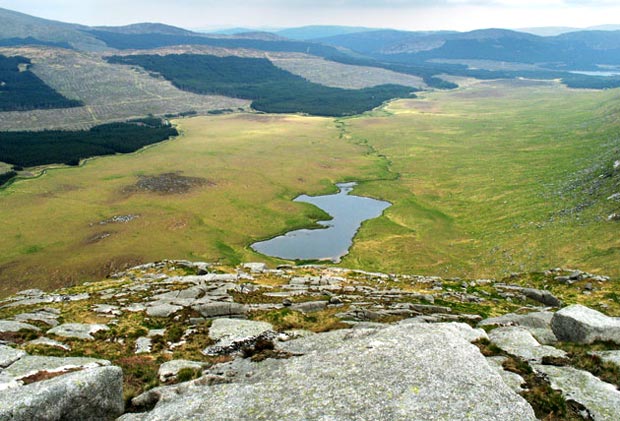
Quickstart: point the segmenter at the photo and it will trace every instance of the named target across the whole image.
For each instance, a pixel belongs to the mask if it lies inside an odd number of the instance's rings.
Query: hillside
[[[162,75],[180,89],[201,94],[215,94],[252,100],[252,106],[255,110],[273,113],[302,113],[325,116],[342,116],[359,114],[377,107],[388,100],[400,97],[409,97],[418,89],[396,85],[382,85],[354,90],[347,90],[315,84],[275,66],[267,59],[256,58],[222,57],[203,55],[168,55],[164,56],[130,55],[109,57],[108,62],[115,64],[133,64]]]
[[[340,35],[321,39],[323,43],[347,48],[382,60],[393,61],[393,56],[398,55],[401,62],[405,56],[410,62],[418,62],[433,59],[477,59],[529,63],[555,63],[553,67],[563,67],[571,69],[590,68],[597,64],[620,64],[620,31],[578,31],[551,37],[545,37],[513,31],[496,29],[486,29],[462,33],[450,32],[425,33],[421,32],[387,31],[375,31]]]
[[[18,43],[19,39],[23,40],[33,39],[44,42],[61,43],[69,45],[74,48],[95,51],[105,49],[106,45],[92,36],[82,31],[86,27],[79,25],[65,23],[43,19],[1,8],[0,9],[0,40],[5,39],[14,39],[14,44]]]
[[[0,418],[26,419],[31,415],[56,419],[176,420],[180,418],[243,419],[249,413],[275,418],[311,419],[328,414],[340,420],[381,419],[410,420],[440,414],[449,420],[530,421],[537,419],[583,420],[580,414],[593,414],[593,419],[612,419],[620,413],[619,368],[615,359],[619,342],[617,321],[606,314],[619,315],[618,299],[610,279],[580,271],[561,269],[515,274],[505,279],[449,279],[409,274],[387,274],[321,266],[282,267],[271,269],[261,262],[229,267],[202,262],[168,260],[134,267],[88,285],[48,292],[30,289],[0,301],[0,351],[3,367],[0,388],[10,390],[0,395]],[[591,344],[593,337],[608,340]]]

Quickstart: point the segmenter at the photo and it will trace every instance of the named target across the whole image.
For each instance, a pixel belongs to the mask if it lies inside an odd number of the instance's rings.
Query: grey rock
[[[52,334],[63,337],[74,338],[88,340],[93,340],[94,338],[92,334],[102,331],[109,330],[108,326],[101,324],[90,324],[70,323],[66,323],[51,329],[47,331],[47,334]]]
[[[502,327],[492,330],[489,334],[489,339],[504,351],[529,361],[537,362],[541,362],[543,357],[566,357],[566,353],[563,351],[548,345],[541,345],[532,335],[528,330],[522,327],[514,326],[516,327]]]
[[[0,369],[5,368],[9,366],[20,359],[26,355],[26,352],[9,347],[8,346],[0,345]]]
[[[245,314],[246,310],[245,306],[241,304],[236,303],[232,302],[211,302],[192,306],[192,308],[200,313],[204,317],[212,318],[215,317],[220,317],[241,316]]]
[[[205,294],[205,290],[201,287],[195,286],[183,290],[179,290],[171,291],[153,296],[152,299],[155,301],[160,301],[164,302],[173,303],[173,304],[177,301],[184,301],[188,299],[195,299]]]
[[[140,337],[136,340],[135,347],[135,354],[148,353],[150,353],[152,348],[152,342],[151,338],[147,337]]]
[[[251,381],[239,384],[218,384],[183,394],[176,399],[160,402],[153,411],[128,419],[153,421],[182,419],[187,420],[211,419],[232,420],[268,419],[289,420],[428,420],[435,419],[458,420],[536,420],[532,408],[505,384],[495,370],[490,367],[477,348],[450,330],[445,332],[441,325],[413,324],[405,326],[396,325],[378,329],[373,333],[340,341],[335,347],[332,340],[305,355],[274,363],[268,376],[259,375]],[[323,334],[312,337],[321,344]]]
[[[4,320],[0,320],[0,333],[7,332],[19,332],[20,330],[24,330],[41,331],[38,327],[26,323],[14,321]]]
[[[331,296],[329,300],[329,305],[339,305],[343,303],[343,302],[341,298],[337,296]]]
[[[452,310],[449,307],[432,305],[418,304],[410,304],[410,309],[422,313],[426,314],[431,313],[435,313],[444,314],[451,313]]]
[[[544,290],[540,290],[529,288],[523,288],[521,291],[525,296],[531,299],[539,302],[545,305],[553,307],[558,307],[562,305],[562,302],[556,297],[548,291]]]
[[[503,362],[508,358],[501,356],[495,356],[491,357],[487,357],[487,361],[491,367],[495,368],[502,378],[503,380],[511,389],[517,393],[521,393],[524,390],[522,386],[526,383],[522,376],[513,372],[508,371],[503,369]]]
[[[248,346],[260,339],[274,339],[277,335],[272,331],[273,327],[269,323],[263,322],[233,319],[215,319],[209,330],[209,337],[214,340],[216,344],[205,349],[203,353],[207,355],[214,355],[235,352],[243,347]]]
[[[16,294],[17,296],[36,297],[40,297],[44,295],[45,294],[43,290],[37,289],[27,289],[29,290],[24,290],[20,291]]]
[[[250,272],[255,273],[263,273],[267,268],[266,264],[264,263],[255,262],[251,262],[249,263],[245,263],[241,266],[245,269],[250,270]]]
[[[27,342],[27,344],[34,345],[39,345],[53,347],[62,349],[66,351],[70,351],[71,347],[68,345],[58,341],[45,337],[41,337],[34,340]]]
[[[519,326],[535,328],[545,328],[550,327],[554,312],[536,312],[525,314],[518,314],[510,313],[502,316],[486,319],[482,321],[477,325],[482,326]]]
[[[122,371],[119,367],[107,366],[67,374],[48,380],[30,384],[25,386],[11,389],[10,393],[0,393],[0,419],[18,421],[45,420],[108,420],[113,419],[121,415],[124,409],[122,389]]]
[[[607,196],[607,200],[618,201],[620,201],[620,193],[615,193],[608,197]]]
[[[205,365],[205,363],[195,361],[185,360],[172,360],[161,364],[161,365],[158,371],[158,375],[161,382],[165,382],[176,379],[177,374],[182,370],[187,368],[195,370],[201,370]]]
[[[505,290],[514,291],[518,292],[531,299],[547,306],[558,307],[562,305],[561,301],[551,294],[549,291],[530,288],[526,288],[519,286],[514,285],[496,284],[496,288]]]
[[[120,316],[122,313],[118,306],[102,304],[97,304],[93,309],[94,312],[102,314],[107,314],[116,316]]]
[[[164,328],[162,329],[150,329],[147,335],[150,339],[151,338],[158,336],[164,336],[166,329]]]
[[[607,220],[611,222],[616,221],[620,221],[620,213],[611,213],[607,218]]]
[[[310,301],[308,302],[296,303],[291,306],[291,310],[299,311],[305,313],[320,311],[326,308],[328,301]]]
[[[183,308],[184,307],[176,305],[165,303],[148,307],[146,310],[146,315],[153,317],[160,317],[164,318],[170,316]]]
[[[150,408],[154,407],[159,401],[168,401],[176,399],[181,395],[187,394],[193,390],[198,390],[205,386],[210,386],[215,384],[230,383],[234,380],[230,377],[220,375],[206,374],[199,378],[178,384],[160,386],[149,390],[132,399],[132,404],[137,407]],[[126,413],[116,421],[125,421],[137,419],[142,419],[142,416],[134,417],[134,414]]]
[[[3,391],[10,389],[14,389],[22,386],[23,382],[17,380],[11,376],[4,374],[1,370],[0,373],[0,392],[5,393],[9,393]]]
[[[128,306],[122,308],[122,310],[132,312],[140,312],[146,310],[146,306],[143,304],[137,303],[133,303]]]
[[[465,323],[460,323],[454,322],[434,324],[427,324],[420,326],[415,319],[407,319],[400,322],[399,325],[404,326],[413,326],[417,332],[432,332],[435,328],[439,328],[444,332],[449,333],[462,338],[469,342],[474,342],[483,339],[489,339],[487,333],[482,329],[477,328],[475,329]]]
[[[566,400],[573,400],[585,406],[592,418],[597,421],[617,420],[620,419],[620,392],[612,385],[602,381],[588,372],[576,369],[572,367],[560,367],[545,365],[533,365],[534,370],[545,375],[549,379],[552,389],[561,390]]]
[[[552,344],[558,341],[551,328],[551,323],[554,313],[545,311],[542,312],[536,312],[525,314],[516,314],[512,313],[497,317],[486,319],[477,324],[480,326],[521,326],[528,330],[541,344]]]
[[[8,375],[18,380],[34,375],[43,371],[51,372],[63,372],[74,369],[78,369],[91,368],[110,365],[110,362],[106,360],[78,357],[57,357],[35,356],[26,355],[22,357],[7,368],[3,370],[3,374]]]
[[[556,312],[551,323],[552,328],[558,340],[579,343],[591,343],[598,340],[603,341],[611,341],[620,344],[620,319],[609,317],[597,311],[581,305],[572,305]]]
[[[60,315],[53,309],[41,309],[41,310],[29,313],[24,313],[16,315],[14,318],[17,321],[23,322],[34,321],[39,321],[45,323],[53,328],[59,324],[57,320]]]
[[[598,351],[592,352],[590,353],[599,357],[604,361],[615,364],[616,365],[620,367],[620,350],[613,350],[609,351]]]

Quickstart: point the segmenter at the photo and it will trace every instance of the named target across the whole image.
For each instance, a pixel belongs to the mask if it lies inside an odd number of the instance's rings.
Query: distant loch
[[[380,216],[384,210],[391,206],[389,202],[348,194],[354,189],[356,182],[335,184],[340,189],[337,194],[318,196],[301,195],[293,200],[297,202],[301,202],[313,204],[328,213],[334,219],[317,222],[325,228],[295,230],[269,240],[254,243],[251,247],[255,251],[269,256],[292,260],[330,260],[338,263],[347,253],[357,232],[364,221]]]

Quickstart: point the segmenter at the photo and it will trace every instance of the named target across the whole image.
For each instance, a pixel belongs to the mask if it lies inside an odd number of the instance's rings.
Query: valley
[[[478,0],[394,2],[136,2],[18,1],[14,10],[0,9],[0,420],[110,420],[123,421],[196,419],[375,420],[607,421],[620,419],[620,32],[605,20],[620,13],[614,2],[482,2]]]
[[[38,179],[18,181],[0,191],[0,218],[18,222],[1,226],[0,272],[3,295],[28,287],[52,288],[82,282],[131,263],[172,258],[187,258],[231,264],[259,259],[275,265],[284,261],[256,254],[248,245],[291,230],[312,226],[326,215],[310,205],[291,202],[299,194],[315,195],[336,192],[335,182],[360,181],[353,193],[394,203],[381,217],[364,223],[342,264],[347,267],[449,276],[491,277],[561,266],[618,276],[617,258],[620,251],[615,223],[606,220],[619,204],[606,198],[618,190],[619,171],[608,172],[619,154],[617,91],[574,91],[554,82],[458,80],[463,87],[452,91],[424,92],[419,99],[397,100],[364,115],[339,119],[293,115],[237,114],[194,117],[172,120],[182,135],[132,154],[91,159],[79,168],[50,169]],[[202,181],[181,192],[132,189],[142,178],[173,174]],[[140,215],[129,222],[100,225],[100,221],[123,215]]]

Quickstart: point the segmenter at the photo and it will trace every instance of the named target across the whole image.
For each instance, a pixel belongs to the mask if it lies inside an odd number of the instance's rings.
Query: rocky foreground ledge
[[[620,319],[620,298],[615,281],[576,270],[555,269],[540,273],[514,274],[504,280],[468,280],[406,275],[392,275],[318,266],[268,268],[262,263],[250,263],[233,268],[183,261],[166,261],[136,267],[102,281],[51,293],[34,290],[23,291],[0,302],[0,420],[56,420],[67,419],[174,420],[178,419],[249,420],[263,419],[404,420],[460,419],[491,420],[575,419],[620,420]]]

